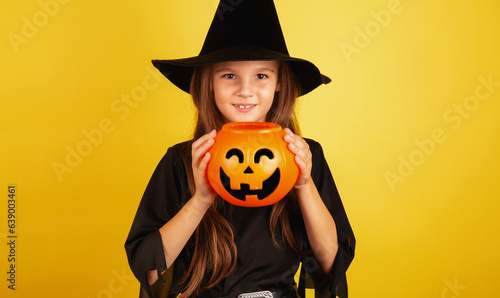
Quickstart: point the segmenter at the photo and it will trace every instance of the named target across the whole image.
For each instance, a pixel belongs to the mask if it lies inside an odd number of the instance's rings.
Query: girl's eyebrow
[[[255,71],[269,71],[275,73],[275,70],[271,68],[265,67],[261,67],[263,68],[259,68]]]
[[[225,66],[227,67],[220,67],[215,69],[215,72],[233,72],[234,70],[233,68],[229,67]]]
[[[215,70],[216,73],[221,72],[233,72],[237,71],[235,68],[228,66],[217,68]],[[275,73],[275,70],[271,68],[267,67],[263,67],[255,69],[256,72],[260,72],[267,71]]]

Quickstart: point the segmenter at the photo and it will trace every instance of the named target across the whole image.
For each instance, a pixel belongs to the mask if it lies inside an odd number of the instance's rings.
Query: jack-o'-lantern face
[[[222,163],[220,170],[220,179],[226,191],[234,197],[245,202],[247,196],[256,196],[259,201],[267,197],[276,190],[281,178],[278,162],[274,157],[274,153],[268,148],[262,148],[247,155],[237,148],[233,148],[228,151]]]
[[[285,134],[279,125],[267,123],[232,123],[226,125],[218,134],[215,145],[211,148],[212,158],[208,168],[208,177],[212,186],[220,196],[234,205],[254,207],[270,205],[280,200],[294,185],[298,176],[298,168],[293,160],[293,155],[287,148],[287,143],[282,139]]]

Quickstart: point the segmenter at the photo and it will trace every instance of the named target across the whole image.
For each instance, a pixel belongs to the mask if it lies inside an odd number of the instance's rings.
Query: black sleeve
[[[320,144],[311,140],[307,140],[313,157],[313,163],[311,175],[320,195],[326,206],[332,215],[336,225],[339,248],[334,263],[331,274],[329,290],[334,298],[336,294],[339,298],[347,298],[347,287],[346,272],[354,257],[355,245],[355,238],[334,181]],[[318,276],[318,272],[310,272],[310,276]]]
[[[153,174],[143,196],[137,211],[125,244],[125,248],[129,264],[132,271],[141,284],[141,287],[150,295],[150,290],[147,277],[147,272],[151,270],[157,270],[159,278],[162,281],[161,272],[167,270],[167,266],[163,249],[162,240],[159,231],[160,228],[174,216],[182,206],[183,198],[189,196],[185,171],[180,155],[180,150],[174,146],[169,149],[158,165]]]

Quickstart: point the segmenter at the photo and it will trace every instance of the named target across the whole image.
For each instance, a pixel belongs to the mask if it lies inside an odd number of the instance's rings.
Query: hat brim
[[[188,58],[169,60],[152,60],[153,65],[176,86],[185,92],[190,93],[190,84],[194,69],[198,67],[217,63],[233,61],[254,61],[275,60],[288,62],[300,86],[300,95],[306,94],[313,90],[322,84],[328,84],[332,80],[319,72],[319,69],[312,63],[304,59],[294,58],[284,54],[260,47],[250,46],[233,46],[235,47],[225,48],[206,54]]]

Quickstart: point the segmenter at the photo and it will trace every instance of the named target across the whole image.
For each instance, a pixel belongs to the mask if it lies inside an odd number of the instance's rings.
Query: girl
[[[301,138],[294,113],[296,98],[329,81],[311,62],[289,56],[273,2],[261,0],[247,1],[221,1],[199,56],[190,58],[173,60],[153,60],[155,66],[174,84],[191,95],[198,112],[193,140],[170,147],[153,174],[140,204],[125,246],[132,271],[141,283],[141,296],[224,297],[297,297],[298,292],[304,298],[303,284],[296,287],[294,277],[302,261],[302,278],[306,272],[315,280],[317,293],[321,293],[321,286],[326,281],[328,296],[347,297],[346,271],[354,256],[355,240],[320,145],[315,141]],[[213,144],[216,133],[226,123],[244,121],[275,122],[286,128],[285,140],[301,172],[293,190],[284,198],[272,206],[249,208],[230,205],[218,196],[207,181],[206,169],[211,157],[208,151]],[[170,287],[160,294],[155,290],[161,287],[167,277]]]

